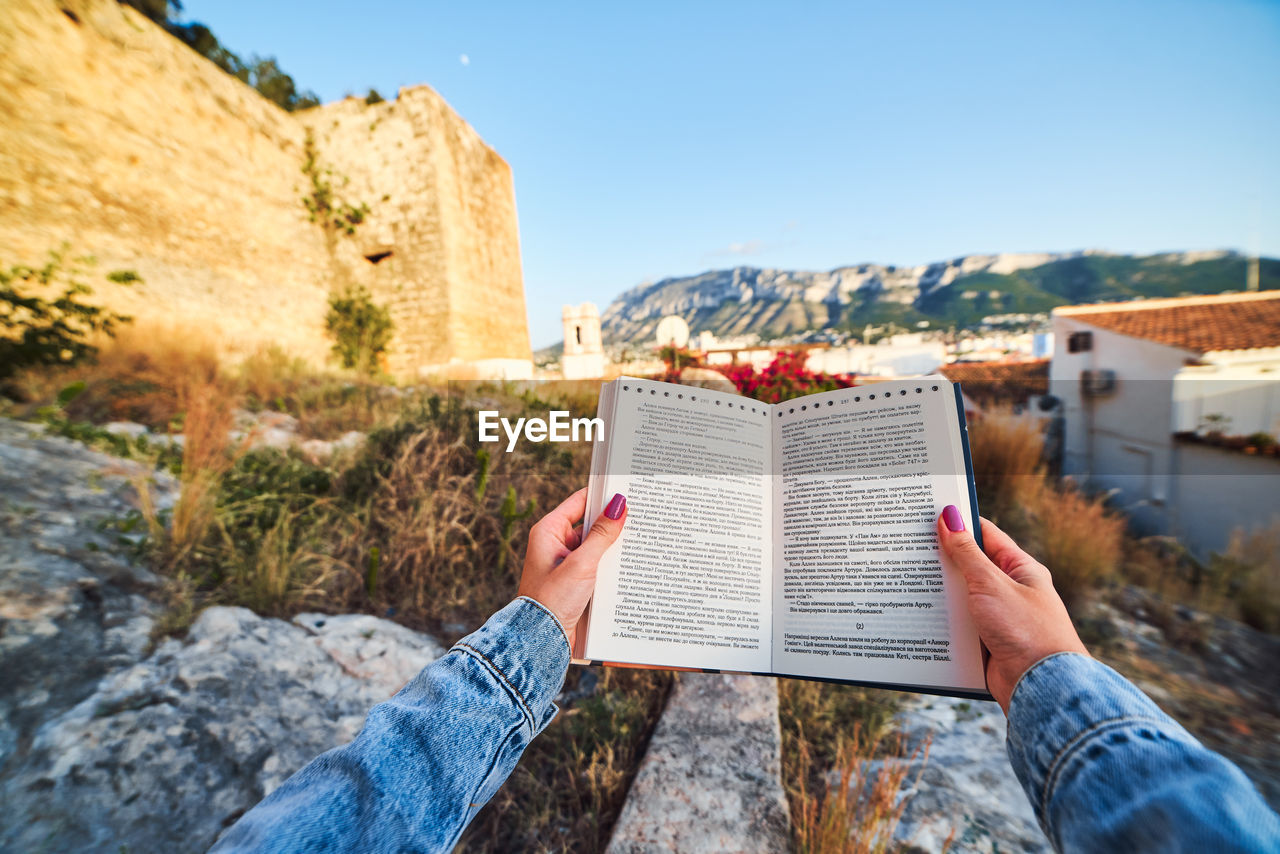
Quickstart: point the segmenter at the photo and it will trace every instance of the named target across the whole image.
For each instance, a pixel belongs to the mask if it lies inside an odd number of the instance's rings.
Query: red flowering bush
[[[740,393],[764,402],[775,403],[802,395],[841,388],[851,388],[856,384],[853,375],[836,375],[810,371],[806,366],[807,354],[802,351],[785,351],[778,354],[768,366],[758,373],[750,363],[725,366],[718,368],[737,388]]]

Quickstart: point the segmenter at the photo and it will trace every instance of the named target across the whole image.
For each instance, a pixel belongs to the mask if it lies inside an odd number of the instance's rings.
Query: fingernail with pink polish
[[[618,520],[622,515],[626,506],[626,499],[620,492],[614,495],[604,511],[604,515],[611,520]]]
[[[955,505],[947,505],[942,512],[943,521],[950,532],[960,532],[965,530],[965,526],[964,521],[958,509]]]

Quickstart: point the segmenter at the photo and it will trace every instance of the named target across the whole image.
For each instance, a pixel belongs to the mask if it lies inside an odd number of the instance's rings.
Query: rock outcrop
[[[0,833],[0,850],[153,851],[205,850],[220,831],[312,757],[355,736],[369,708],[392,693],[443,652],[434,640],[386,620],[364,615],[300,615],[291,622],[261,618],[242,608],[206,609],[183,640],[167,639],[152,651],[152,629],[160,608],[151,600],[161,581],[131,560],[132,482],[151,477],[161,504],[172,502],[176,489],[170,477],[45,434],[39,426],[0,419],[0,803],[6,805]]]
[[[28,751],[2,771],[0,793],[7,810],[0,850],[103,850],[158,851],[203,850],[240,815],[315,756],[356,736],[370,707],[390,696],[442,651],[434,641],[388,621],[366,616],[329,617],[303,614],[292,623],[262,618],[243,608],[214,607],[203,612],[184,640],[167,640],[149,656],[107,675],[88,698],[40,726]]]
[[[927,755],[922,750],[910,761],[900,796],[908,799],[894,839],[922,851],[940,851],[950,839],[951,850],[987,854],[999,852],[1052,852],[1011,766],[1005,746],[1006,718],[996,703],[929,696],[911,696],[896,719],[909,753],[929,742]],[[867,777],[874,777],[881,762],[868,762]]]
[[[132,509],[133,479],[153,477],[160,504],[171,502],[176,491],[172,479],[133,463],[97,453],[72,440],[47,436],[41,427],[0,418],[0,774],[27,750],[39,725],[89,697],[102,675],[140,659],[148,647],[156,609],[147,595],[159,584],[157,577],[128,560],[131,536],[109,522],[127,520]]]

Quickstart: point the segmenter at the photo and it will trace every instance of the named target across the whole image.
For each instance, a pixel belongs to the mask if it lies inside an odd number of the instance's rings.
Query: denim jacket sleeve
[[[1280,820],[1237,766],[1203,746],[1140,691],[1112,669],[1084,655],[1060,652],[1037,663],[1019,680],[1010,702],[1007,746],[1012,765],[1049,840],[1058,851],[1195,852],[1280,852]]]
[[[552,701],[563,683],[570,657],[566,636],[556,617],[532,599],[523,596],[511,602],[406,685],[393,698],[372,708],[360,734],[351,744],[328,751],[301,769],[245,815],[216,842],[213,851],[451,851],[467,824],[507,778],[530,741],[548,725],[558,710]]]

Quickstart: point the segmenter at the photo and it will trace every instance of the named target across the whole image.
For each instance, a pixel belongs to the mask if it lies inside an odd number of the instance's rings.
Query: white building
[[[1232,436],[1280,433],[1280,291],[1059,308],[1051,315],[1055,346],[1050,372],[1050,392],[1063,400],[1065,421],[1063,472],[1086,481],[1094,489],[1115,490],[1115,501],[1143,532],[1174,535],[1200,556],[1224,548],[1233,528],[1255,529],[1280,517],[1280,458],[1192,442],[1192,434],[1213,429]]]
[[[811,350],[807,364],[810,370],[836,374],[851,373],[867,376],[911,376],[933,372],[947,360],[946,346],[940,341],[927,339],[922,333],[909,333],[890,336],[870,345],[854,345]]]
[[[566,379],[590,379],[605,376],[605,356],[602,344],[600,316],[597,307],[589,302],[578,306],[565,305],[562,309],[564,340],[562,360],[562,373]]]

